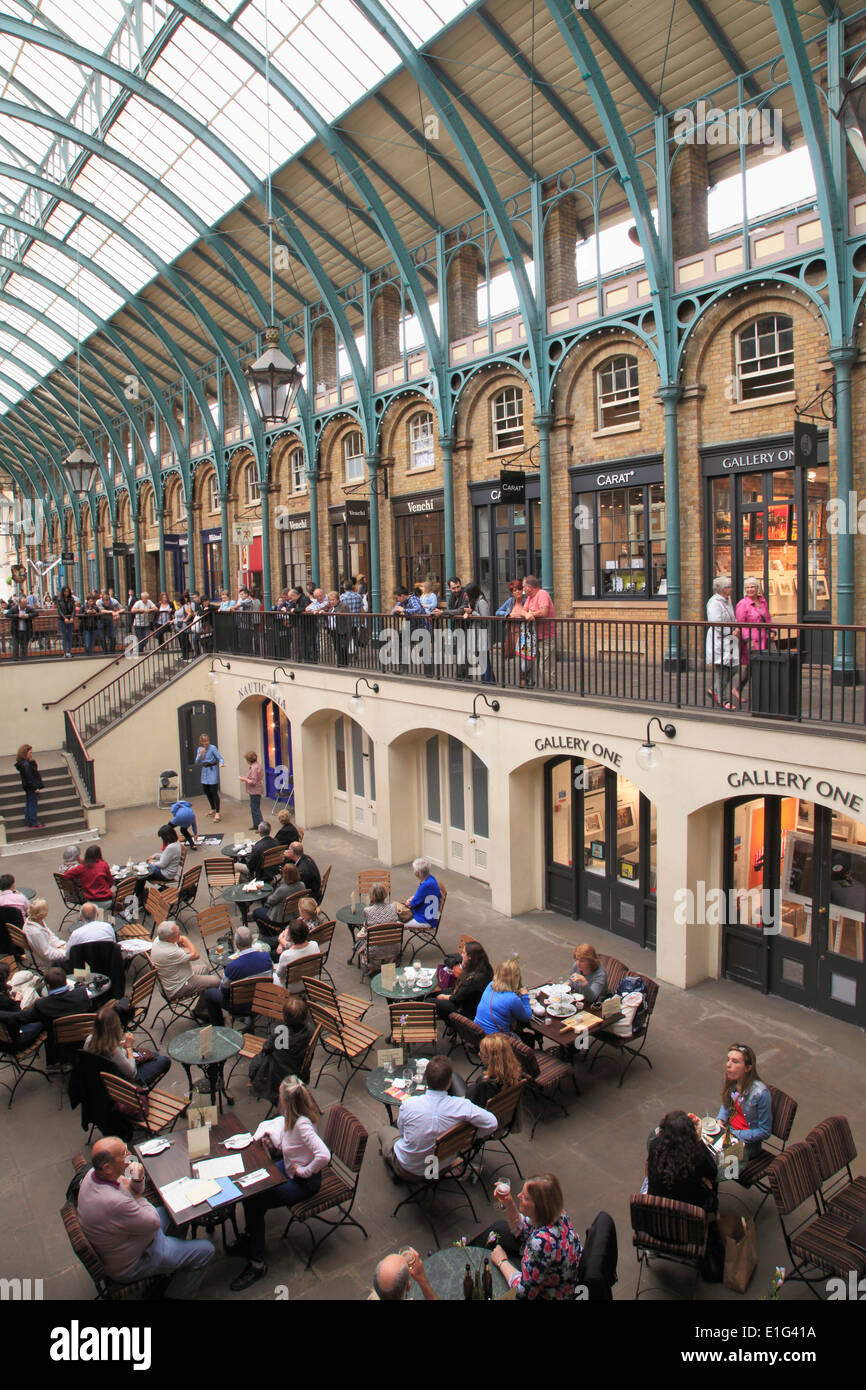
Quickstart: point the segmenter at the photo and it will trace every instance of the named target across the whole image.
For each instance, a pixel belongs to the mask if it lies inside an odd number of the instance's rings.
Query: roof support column
[[[220,506],[222,542],[221,546],[222,562],[222,570],[221,587],[230,593],[229,542],[228,503],[228,494],[225,482],[218,494],[218,498]]]
[[[163,513],[165,489],[162,480],[160,480],[159,491],[154,493],[155,509],[157,520],[159,554],[158,558],[159,572],[159,584],[161,592],[167,592],[166,560],[164,538],[164,517]]]
[[[267,468],[267,476],[260,488],[260,496],[262,527],[263,606],[266,610],[272,608],[272,593],[270,559],[270,505],[269,501],[270,487],[270,468],[268,463]]]
[[[533,421],[538,435],[540,486],[541,554],[542,564],[542,586],[549,594],[554,595],[552,500],[550,461],[550,430],[553,417],[551,413],[535,413]]]
[[[833,364],[835,377],[837,452],[837,496],[850,499],[854,493],[852,404],[851,398],[852,366],[858,356],[857,346],[830,347],[828,355]],[[854,535],[850,526],[839,528],[836,538],[837,555],[835,588],[837,597],[837,609],[834,621],[841,625],[852,625],[854,620]],[[854,633],[840,633],[834,659],[833,682],[843,684],[853,683],[857,680]]]
[[[660,386],[659,393],[664,405],[665,417],[665,444],[664,455],[666,534],[666,570],[668,618],[671,623],[681,620],[681,574],[678,433],[677,407],[682,395],[682,388],[678,383]],[[679,628],[671,627],[669,631],[669,644],[665,659],[665,669],[677,669],[682,663]]]
[[[445,572],[444,580],[457,574],[456,557],[454,499],[453,464],[454,435],[440,435],[439,443],[442,456],[443,470],[444,526]]]
[[[378,487],[379,467],[381,455],[378,451],[366,454],[369,484],[370,572],[369,578],[370,598],[370,610],[375,613],[382,612],[380,565],[379,529],[379,500]]]
[[[135,568],[135,584],[136,592],[140,596],[143,585],[143,576],[140,529],[140,503],[138,493],[134,483],[129,493],[131,523],[133,532]]]
[[[318,464],[316,460],[307,470],[308,490],[310,509],[310,568],[313,587],[319,587],[321,583],[320,567],[318,501]]]

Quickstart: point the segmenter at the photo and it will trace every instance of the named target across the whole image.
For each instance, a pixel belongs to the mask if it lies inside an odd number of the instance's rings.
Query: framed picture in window
[[[634,820],[633,807],[629,804],[618,807],[617,813],[617,829],[621,830],[634,827]]]
[[[814,830],[814,804],[801,799],[798,803],[798,811],[797,828],[800,830]]]
[[[586,783],[585,790],[589,792],[595,792],[603,789],[605,781],[605,770],[603,766],[589,766],[586,770]]]
[[[597,859],[604,859],[605,855],[605,846],[603,841],[592,841],[590,847],[591,853],[591,857]]]
[[[586,813],[584,819],[585,834],[601,833],[602,829],[601,814],[597,811],[593,810]]]

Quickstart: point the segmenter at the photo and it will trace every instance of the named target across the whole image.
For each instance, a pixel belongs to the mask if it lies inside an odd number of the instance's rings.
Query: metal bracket
[[[835,388],[832,384],[819,393],[803,406],[795,405],[795,413],[798,418],[820,421],[827,421],[835,427],[836,423],[836,397]],[[828,414],[828,400],[830,404],[830,410]]]

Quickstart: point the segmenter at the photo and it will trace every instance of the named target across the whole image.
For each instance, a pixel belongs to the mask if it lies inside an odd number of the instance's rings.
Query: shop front
[[[545,765],[546,907],[631,939],[641,946],[654,946],[656,938],[656,852],[657,836],[655,807],[626,776],[591,757],[557,757]],[[592,740],[586,740],[588,753],[592,753]]]
[[[843,792],[828,780],[815,785],[838,803],[838,809],[795,796],[741,796],[726,804],[724,839],[725,869],[723,971],[727,977],[861,1026],[866,1025],[866,965],[864,961],[864,923],[866,919],[866,825],[861,812],[847,814]]]
[[[203,581],[202,596],[211,599],[217,599],[223,584],[222,568],[223,564],[223,536],[221,527],[203,529],[200,533],[203,565]]]
[[[666,525],[664,471],[661,456],[646,459],[628,460],[588,468],[582,465],[571,470],[574,547],[574,599],[663,600],[667,592]]]
[[[183,594],[188,586],[189,552],[189,542],[187,534],[165,534],[163,539],[166,563],[166,583],[171,593],[178,595]]]
[[[118,542],[114,546],[105,548],[106,573],[108,578],[106,587],[114,587],[116,596],[121,604],[125,604],[128,591],[138,594],[136,578],[135,558],[131,544]]]
[[[277,528],[282,534],[281,546],[282,558],[282,587],[287,589],[296,588],[304,594],[312,582],[310,531],[310,513],[300,514],[281,514],[277,521]]]
[[[437,586],[441,598],[447,577],[444,572],[444,493],[440,491],[393,499],[395,574],[396,581],[411,591],[415,585],[431,579]]]
[[[370,546],[369,503],[351,499],[344,506],[328,510],[331,535],[331,587],[339,589],[344,579],[364,575],[369,581],[370,573],[369,560]]]
[[[766,596],[771,617],[781,623],[829,623],[831,615],[832,571],[827,506],[830,494],[828,439],[826,433],[818,435],[817,456],[806,461],[796,458],[792,438],[774,438],[705,449],[701,454],[710,545],[706,560],[705,588],[708,595],[715,575],[728,574],[732,580],[734,605],[743,596],[746,579],[756,578]]]
[[[518,503],[503,502],[501,485],[477,484],[470,489],[473,517],[474,577],[489,599],[492,613],[509,597],[507,586],[509,579],[522,579],[528,574],[541,575],[541,543],[540,484],[538,478],[526,477],[525,500]]]

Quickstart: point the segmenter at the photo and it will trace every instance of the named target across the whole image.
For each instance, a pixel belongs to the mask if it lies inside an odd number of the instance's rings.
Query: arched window
[[[629,355],[617,355],[602,363],[596,371],[597,426],[599,430],[640,422],[638,367],[637,357]]]
[[[300,447],[292,451],[289,458],[289,471],[291,490],[292,494],[301,494],[307,492],[307,477],[304,464],[304,451]]]
[[[363,437],[360,431],[354,429],[346,435],[343,441],[345,476],[345,482],[364,480],[363,464],[364,458]]]
[[[210,474],[206,484],[209,514],[215,515],[220,513],[219,488],[217,474],[214,472]]]
[[[518,387],[507,387],[493,398],[492,409],[493,451],[522,447],[524,442],[523,409],[523,391]]]
[[[433,415],[429,411],[413,416],[409,423],[409,470],[413,471],[432,468],[434,463]]]
[[[776,314],[757,318],[740,330],[735,339],[736,373],[738,400],[745,401],[784,393],[794,390],[794,366],[793,319],[787,315]]]

